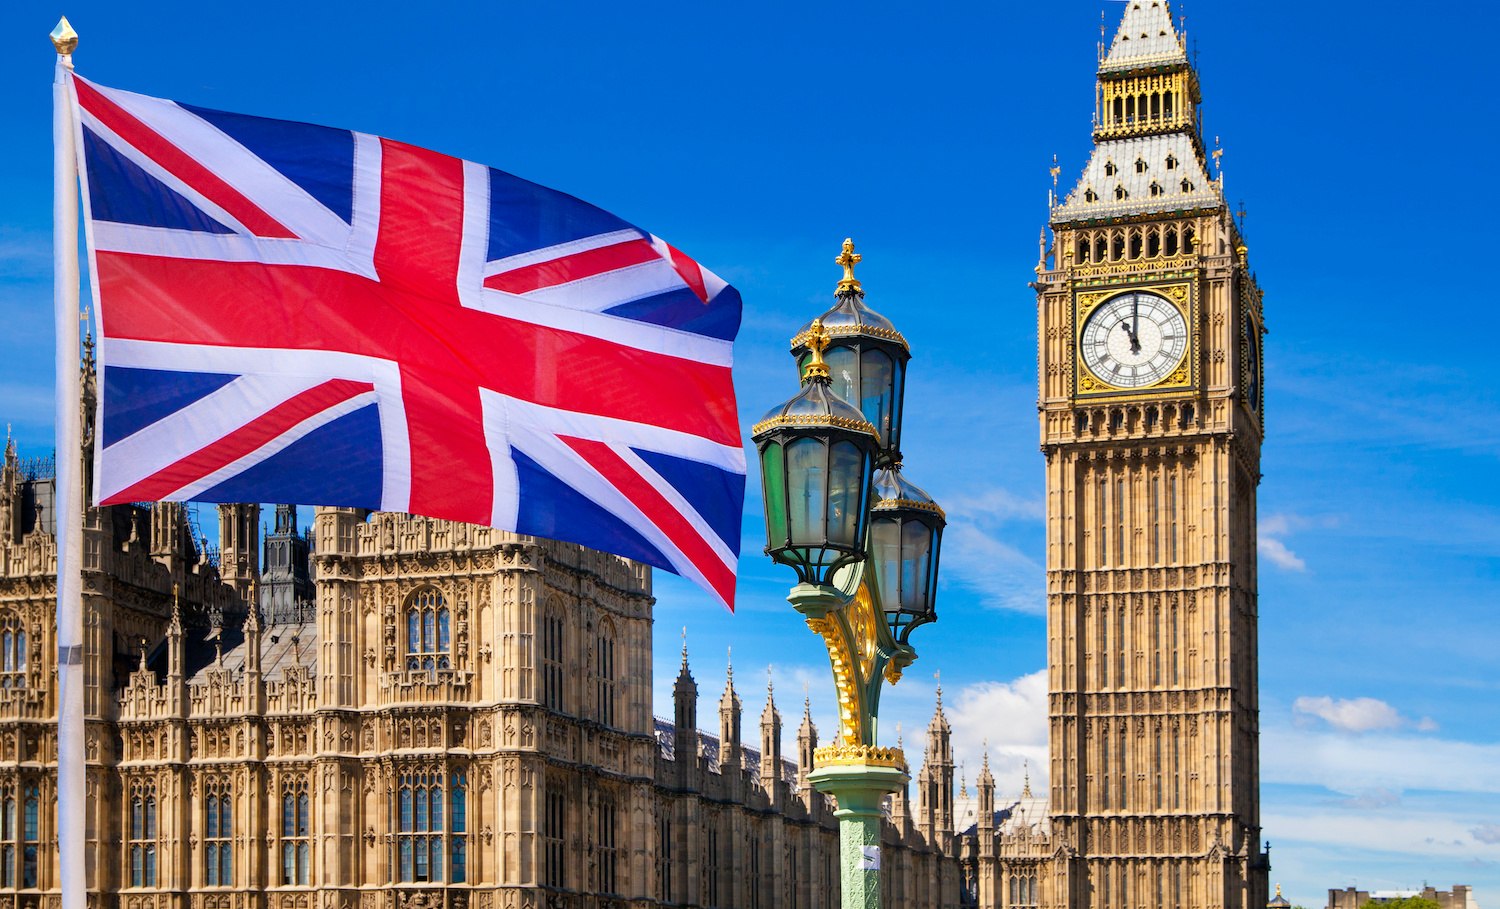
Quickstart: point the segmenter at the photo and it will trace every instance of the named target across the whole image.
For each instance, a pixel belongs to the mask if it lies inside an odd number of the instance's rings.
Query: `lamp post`
[[[843,909],[880,909],[880,840],[883,799],[909,781],[908,766],[900,749],[877,746],[878,707],[883,682],[895,684],[917,655],[907,640],[916,627],[936,620],[934,601],[944,513],[931,497],[902,477],[900,447],[905,373],[910,354],[906,341],[887,320],[863,305],[864,292],[852,269],[861,259],[847,239],[836,262],[845,268],[833,308],[804,328],[791,342],[803,386],[796,395],[767,414],[752,430],[761,464],[769,557],[796,570],[798,582],[787,598],[827,646],[838,699],[839,730],[833,744],[816,750],[811,782],[838,802]]]

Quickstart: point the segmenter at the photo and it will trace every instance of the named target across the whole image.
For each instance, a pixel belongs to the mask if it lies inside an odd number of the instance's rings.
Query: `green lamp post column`
[[[844,909],[880,909],[880,848],[884,798],[910,781],[908,766],[900,750],[877,745],[878,705],[883,682],[895,683],[917,654],[906,640],[914,628],[935,620],[933,606],[943,513],[927,494],[901,477],[899,446],[905,366],[909,356],[905,340],[883,318],[864,307],[861,285],[852,275],[859,258],[848,240],[837,262],[845,268],[834,308],[802,330],[792,342],[802,375],[801,391],[755,424],[753,436],[760,456],[767,526],[767,555],[795,570],[799,581],[787,598],[827,646],[838,699],[839,733],[832,744],[817,750],[810,782],[838,802]],[[843,390],[860,403],[857,407],[834,390]]]

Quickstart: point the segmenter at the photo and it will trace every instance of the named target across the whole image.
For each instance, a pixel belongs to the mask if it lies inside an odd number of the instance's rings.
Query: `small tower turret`
[[[686,638],[686,627],[683,632],[682,664],[673,690],[675,711],[674,746],[674,758],[678,772],[679,784],[682,788],[692,788],[695,782],[698,757],[697,724],[697,705],[698,689],[689,668]]]
[[[760,774],[762,788],[775,799],[781,777],[781,718],[774,704],[774,690],[770,678],[770,669],[768,666],[768,689],[766,705],[760,719],[761,741],[761,759]]]
[[[808,776],[814,768],[815,753],[818,741],[816,728],[810,715],[810,700],[805,693],[804,704],[804,715],[797,734],[798,766],[798,789],[805,801],[809,801],[811,787]]]
[[[742,764],[741,727],[742,705],[733,687],[732,664],[732,649],[727,671],[725,689],[719,705],[720,735],[720,773],[726,780],[733,779],[737,781]]]

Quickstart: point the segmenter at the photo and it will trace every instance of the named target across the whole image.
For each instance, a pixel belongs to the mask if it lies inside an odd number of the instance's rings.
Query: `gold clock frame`
[[[1071,311],[1073,348],[1073,397],[1078,401],[1105,397],[1140,399],[1175,396],[1196,388],[1199,382],[1200,320],[1198,295],[1195,282],[1181,281],[1145,283],[1076,290]],[[1142,388],[1123,388],[1112,385],[1095,375],[1083,361],[1081,332],[1091,313],[1112,298],[1133,292],[1148,292],[1163,297],[1179,309],[1188,328],[1188,347],[1177,367],[1159,382]]]

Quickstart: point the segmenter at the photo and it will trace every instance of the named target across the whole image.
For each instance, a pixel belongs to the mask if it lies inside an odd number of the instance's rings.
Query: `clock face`
[[[1259,413],[1261,401],[1261,368],[1259,328],[1247,317],[1245,323],[1245,361],[1247,402],[1251,410]]]
[[[1181,362],[1188,348],[1188,334],[1186,321],[1181,311],[1164,297],[1144,292],[1129,292],[1109,299],[1089,316],[1080,338],[1082,359],[1095,377],[1114,387],[1133,389],[1154,385],[1168,376]]]

